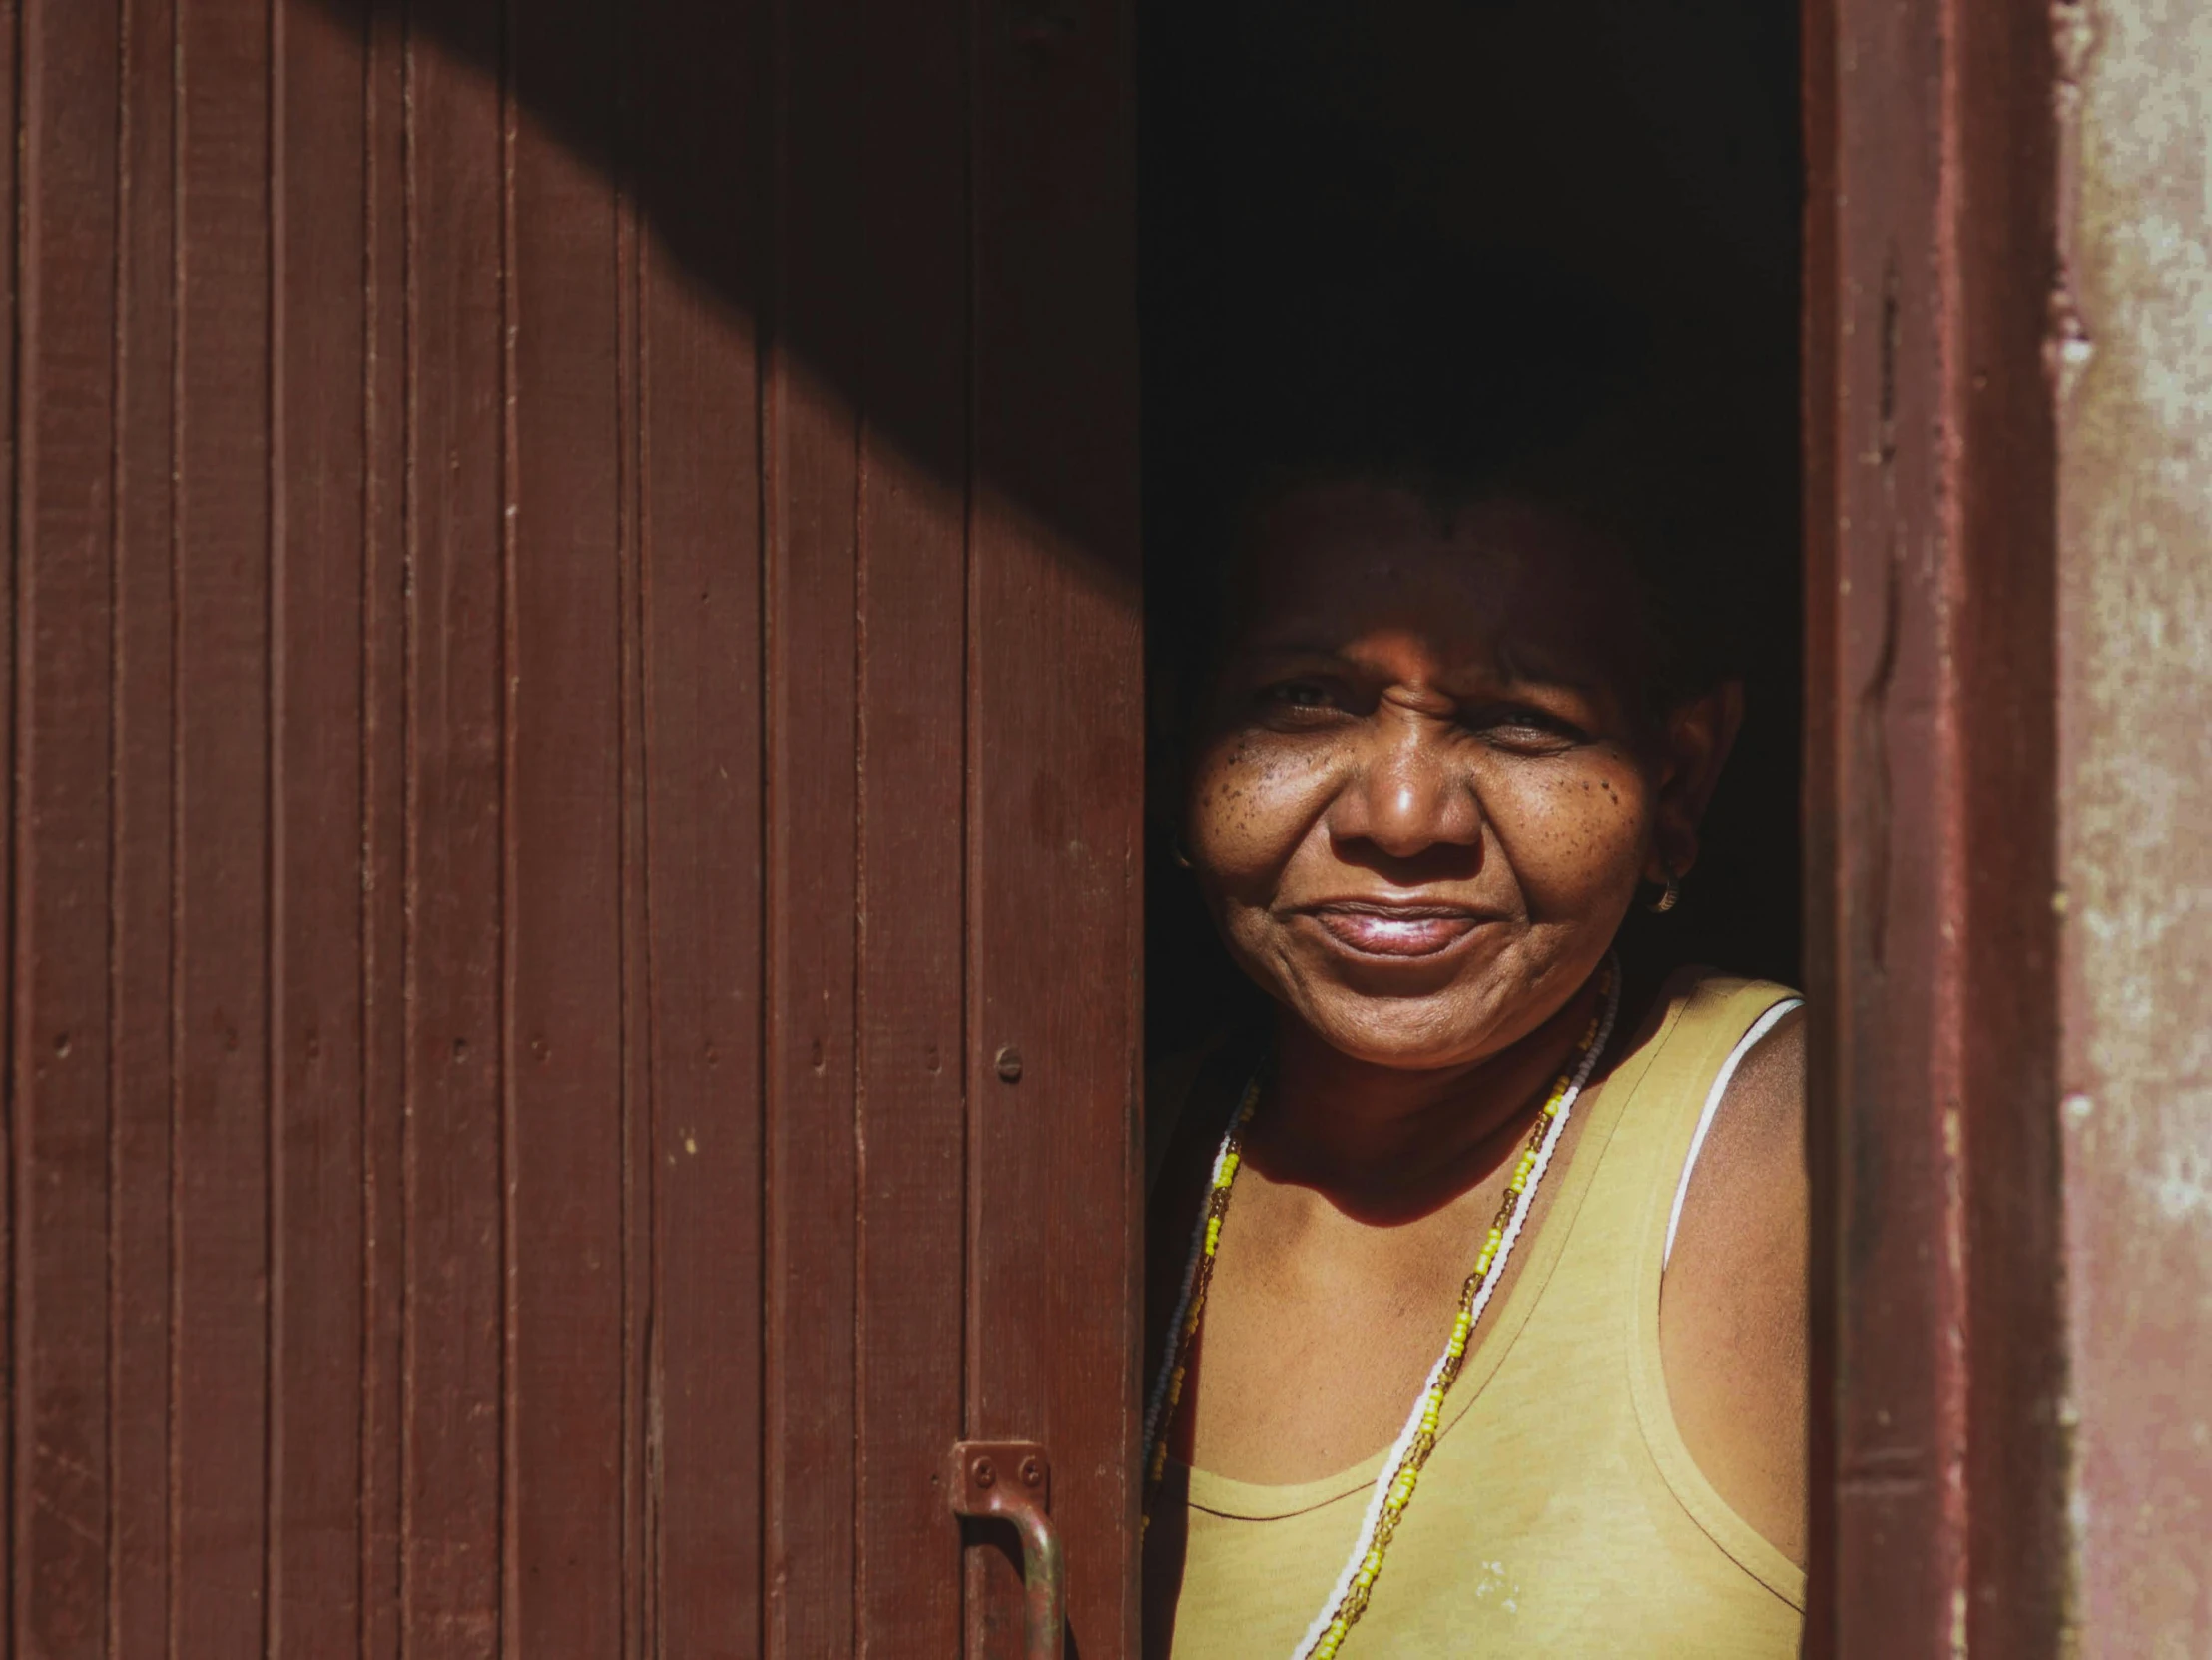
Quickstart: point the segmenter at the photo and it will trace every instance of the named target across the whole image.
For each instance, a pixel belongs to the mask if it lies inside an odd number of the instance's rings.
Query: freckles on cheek
[[[1649,830],[1650,804],[1640,776],[1627,768],[1610,766],[1539,772],[1529,777],[1492,813],[1531,905],[1538,910],[1572,911],[1632,884],[1640,869]]]
[[[1329,769],[1326,757],[1277,750],[1248,738],[1229,739],[1207,757],[1194,790],[1190,848],[1200,864],[1224,879],[1246,878],[1279,868],[1294,850],[1326,793]]]

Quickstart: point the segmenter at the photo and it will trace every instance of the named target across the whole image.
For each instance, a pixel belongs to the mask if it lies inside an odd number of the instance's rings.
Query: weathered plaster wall
[[[2212,1657],[2212,7],[2199,0],[2091,0],[2055,8],[2069,90],[2060,103],[2071,155],[2060,218],[2078,322],[2060,304],[2053,333],[2061,383],[2062,789],[2060,824],[2065,945],[2065,1110],[2075,1464],[2076,1615],[2082,1655],[2151,1660]]]

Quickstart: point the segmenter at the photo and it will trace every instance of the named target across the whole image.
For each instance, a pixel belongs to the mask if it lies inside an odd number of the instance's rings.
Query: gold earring
[[[1659,897],[1649,903],[1648,908],[1653,914],[1665,914],[1677,906],[1680,895],[1679,877],[1670,870],[1663,891]]]

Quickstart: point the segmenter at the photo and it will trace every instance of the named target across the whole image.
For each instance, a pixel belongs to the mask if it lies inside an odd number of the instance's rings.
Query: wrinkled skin
[[[1740,717],[1740,693],[1726,687],[1654,719],[1638,692],[1648,657],[1622,562],[1600,538],[1555,512],[1506,500],[1470,507],[1448,522],[1404,491],[1347,483],[1310,487],[1279,501],[1256,522],[1242,559],[1234,633],[1191,774],[1185,840],[1223,935],[1241,965],[1333,1050],[1379,1068],[1436,1070],[1483,1060],[1530,1036],[1568,1001],[1601,961],[1640,884],[1686,874],[1697,856],[1697,826]]]
[[[1244,1140],[1244,1159],[1168,1445],[1177,1461],[1238,1481],[1290,1485],[1340,1472],[1388,1444],[1420,1387],[1541,1101],[1592,1020],[1596,970],[1642,885],[1688,874],[1698,855],[1698,826],[1742,716],[1733,685],[1655,710],[1639,598],[1619,552],[1568,513],[1504,497],[1445,516],[1405,491],[1344,482],[1312,485],[1278,499],[1247,528],[1214,695],[1190,750],[1182,843],[1223,936],[1242,968],[1279,1001],[1274,1064]],[[1801,1028],[1787,1021],[1740,1069],[1706,1146],[1663,1286],[1660,1333],[1668,1395],[1686,1444],[1724,1500],[1794,1559],[1804,1561],[1805,1262]],[[1147,1300],[1171,1308],[1207,1183],[1212,1141],[1192,1135],[1165,1167],[1151,1201]],[[1145,1654],[1170,1653],[1184,1574],[1183,1510],[1170,1504],[1144,1541]],[[1542,1238],[1557,1183],[1531,1195],[1526,1230]],[[1528,1259],[1522,1251],[1501,1266],[1495,1296],[1507,1301]],[[1573,1116],[1558,1147],[1570,1164],[1585,1117]]]

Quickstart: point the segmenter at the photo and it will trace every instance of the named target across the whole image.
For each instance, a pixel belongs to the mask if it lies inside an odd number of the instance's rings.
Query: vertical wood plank
[[[116,1483],[110,1566],[111,1641],[115,1654],[163,1652],[169,1639],[172,1554],[170,1435],[174,1013],[173,992],[174,638],[176,243],[174,62],[175,14],[172,0],[127,0],[122,58],[124,171],[118,206],[127,240],[118,296],[119,320],[115,720],[115,792],[111,1062],[114,1080],[112,1176],[111,1432]]]
[[[407,878],[410,872],[409,606],[412,497],[406,478],[412,431],[407,179],[410,137],[405,107],[409,52],[400,15],[373,6],[365,19],[362,284],[365,363],[360,414],[363,445],[360,756],[361,813],[355,828],[363,862],[360,896],[362,1224],[360,1493],[360,1660],[398,1660],[404,1639],[406,1432],[403,1339],[406,1250],[405,1112],[409,1102]]]
[[[1952,199],[1958,305],[1946,387],[1955,410],[1961,570],[1947,621],[1958,711],[1960,990],[1948,1011],[1958,1022],[1959,1107],[1965,1148],[1967,1520],[1966,1645],[1971,1653],[2048,1660],[2069,1652],[2062,1229],[2059,1109],[2058,872],[2058,561],[2053,296],[2059,289],[2055,195],[2057,78],[2051,13],[1951,0],[1947,25],[1957,58],[1951,108],[1959,177]]]
[[[857,17],[851,4],[787,4],[777,17],[778,199],[764,486],[767,492],[767,1342],[769,1655],[778,1660],[835,1660],[853,1649],[856,1152],[854,1115],[856,623],[855,602],[857,414],[851,399],[858,263]]]
[[[578,152],[548,130],[545,112],[560,111],[585,142],[612,129],[617,40],[607,0],[558,0],[510,8],[510,52],[517,125],[512,149],[513,482],[511,816],[506,831],[515,906],[505,925],[513,990],[509,1032],[515,1170],[513,1195],[515,1603],[510,1652],[528,1656],[559,1648],[612,1657],[623,1652],[624,1172],[621,833],[622,789],[619,334],[615,197],[604,157]]]
[[[771,205],[767,6],[746,1],[700,13],[685,0],[640,0],[635,10],[634,175],[652,228],[640,261],[641,535],[649,989],[655,1278],[649,1497],[658,1652],[732,1660],[764,1653],[764,1077],[763,610],[762,361],[754,318],[729,296],[764,292]]]
[[[116,6],[42,0],[24,18],[20,339],[13,738],[16,802],[10,1078],[13,1251],[11,1574],[14,1652],[62,1657],[101,1656],[108,1647],[109,1395],[109,952],[115,306],[119,17]]]
[[[500,64],[503,41],[497,0],[442,8],[442,39],[412,32],[408,42],[408,443],[406,684],[406,1018],[402,1421],[401,1650],[424,1660],[478,1660],[501,1645],[506,1200],[500,1060],[503,893],[504,529],[503,159],[499,82],[479,66]]]
[[[1842,1121],[1842,1020],[1831,1015],[1841,990],[1834,912],[1841,845],[1841,780],[1836,762],[1846,725],[1834,691],[1841,683],[1839,662],[1841,403],[1843,285],[1836,201],[1840,165],[1839,0],[1803,0],[1801,37],[1801,110],[1806,167],[1801,327],[1804,562],[1806,619],[1802,808],[1806,880],[1802,901],[1808,1002],[1807,1125],[1811,1244],[1809,1270],[1808,1560],[1819,1568],[1809,1573],[1806,1629],[1809,1652],[1832,1653],[1839,1614],[1839,1385],[1843,1348],[1841,1248],[1845,1142]]]
[[[1838,8],[1835,271],[1811,278],[1836,283],[1839,298],[1833,515],[1850,530],[1837,544],[1837,566],[1808,580],[1815,615],[1835,637],[1808,654],[1835,678],[1809,689],[1809,707],[1834,709],[1833,751],[1809,758],[1836,812],[1834,863],[1817,868],[1807,976],[1814,1006],[1836,1021],[1829,1166],[1836,1174],[1840,1243],[1827,1259],[1836,1282],[1834,1653],[1866,1653],[1882,1631],[1901,1653],[1936,1654],[1947,1642],[1963,1570],[1962,1305],[1957,1281],[1955,1079],[1944,1045],[1950,950],[1943,930],[1956,826],[1945,816],[1939,779],[1954,764],[1956,732],[1944,696],[1937,629],[1955,531],[1941,504],[1943,262],[1936,214],[1943,155],[1943,64],[1936,6]]]
[[[175,1382],[173,1643],[178,1656],[209,1660],[251,1652],[265,1640],[271,1296],[271,1253],[270,905],[272,449],[277,438],[271,417],[271,18],[267,6],[180,0],[177,35],[179,244],[176,800]]]
[[[859,1253],[857,1572],[861,1651],[871,1656],[957,1653],[962,1638],[960,1540],[937,1475],[961,1428],[965,1118],[963,1065],[965,657],[967,369],[967,30],[939,10],[875,7],[860,32],[868,145],[863,206],[868,249],[896,255],[866,260],[864,386],[866,408],[859,495],[861,928],[858,1005]]]
[[[622,1300],[620,1464],[622,1585],[622,1654],[630,1660],[658,1653],[652,1531],[653,1378],[651,1344],[658,1327],[654,1212],[656,1136],[652,1109],[650,933],[647,825],[643,562],[641,224],[633,166],[624,150],[618,114],[612,142],[624,159],[616,193],[617,409],[621,532],[617,576],[620,691],[620,1018],[623,1032],[620,1099]],[[616,109],[635,95],[634,41],[625,34],[618,51]]]
[[[274,803],[276,960],[272,1017],[276,1023],[276,1203],[272,1500],[279,1529],[272,1545],[270,1654],[336,1655],[355,1650],[362,1613],[363,1242],[362,737],[366,342],[365,6],[279,0],[276,172],[278,504],[275,609],[277,661],[272,740],[280,792]]]
[[[1940,0],[1895,7],[1842,0],[1809,13],[1807,70],[1814,191],[1808,248],[1809,545],[1809,987],[1816,1016],[1812,1149],[1820,1209],[1816,1239],[1815,1598],[1807,1644],[1813,1654],[2059,1653],[2061,1576],[2054,868],[2054,500],[2044,312],[2054,273],[2049,19]]]
[[[9,1088],[0,1094],[0,1240],[5,1240],[5,1260],[0,1266],[0,1377],[6,1380],[5,1423],[0,1426],[0,1548],[11,1568],[0,1576],[0,1632],[11,1647],[17,1643],[17,1561],[19,1392],[23,1375],[18,1369],[17,1318],[20,1264],[16,1200],[22,1148],[17,1133],[21,1112],[14,1080],[18,974],[15,936],[18,856],[22,838],[18,816],[18,695],[20,583],[25,551],[22,508],[20,367],[18,347],[23,291],[20,260],[28,242],[21,218],[23,169],[28,145],[22,121],[23,26],[18,0],[0,0],[0,114],[17,141],[13,157],[0,168],[0,210],[17,232],[0,251],[0,295],[12,324],[0,348],[0,460],[12,496],[7,531],[10,553],[8,579],[0,585],[0,699],[9,744],[9,764],[0,777],[0,833],[5,835],[9,942],[0,959],[0,987],[5,996]]]
[[[1122,8],[1091,2],[1063,8],[977,9],[974,130],[974,472],[969,625],[970,1206],[969,1432],[1040,1439],[1057,1451],[1053,1501],[1070,1565],[1070,1628],[1084,1653],[1130,1653],[1139,1645],[1134,1568],[1139,1216],[1137,1037],[1142,774],[1141,665],[1137,594],[1136,443],[1130,47]],[[1008,1570],[992,1566],[969,1614],[974,1653],[1018,1654],[1021,1603]],[[1018,1082],[996,1061],[1006,1048],[1019,1052]]]
[[[974,39],[940,19],[806,8],[344,0],[38,0],[27,20],[16,602],[10,1279],[12,1638],[28,1652],[645,1652],[820,1655],[949,1645],[962,1620],[957,1537],[932,1478],[965,1418],[1014,1416],[1095,1464],[1062,1490],[1079,1560],[1107,1563],[1126,1502],[1126,1330],[1046,1354],[1034,1324],[1064,1294],[1127,1308],[1127,1262],[1095,1275],[1098,1221],[1128,1240],[1131,1007],[1095,997],[1096,952],[1128,961],[1135,706],[1036,712],[1068,675],[1136,681],[1121,443],[1130,341],[1091,325],[1127,295],[1124,231],[1060,207],[1008,232],[1054,168],[1116,179],[1118,39],[1079,27],[1074,79],[1053,78],[1053,32],[984,46],[1010,115],[969,148]],[[968,1113],[983,1010],[1084,1085],[1039,1119]],[[1108,1172],[1104,1201],[1043,1224],[1064,1169]],[[1038,133],[1097,117],[1110,142],[1036,155]],[[969,375],[971,302],[996,319],[987,376]],[[1040,908],[1073,953],[1052,963],[1018,938]],[[970,1213],[961,1183],[970,1158],[1008,1183]],[[1094,1596],[1077,1629],[1108,1651],[1121,1627]],[[971,465],[998,485],[967,550]],[[1003,1376],[961,1405],[968,1362],[987,1353]],[[1004,749],[968,780],[969,722]],[[997,447],[969,452],[971,391]],[[1097,419],[1066,464],[1066,411]],[[1002,192],[976,219],[970,166]]]

